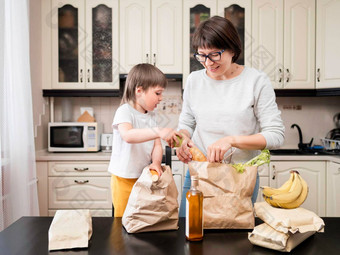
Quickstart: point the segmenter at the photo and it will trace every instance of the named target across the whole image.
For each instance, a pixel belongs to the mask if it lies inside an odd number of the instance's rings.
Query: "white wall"
[[[29,0],[30,38],[30,54],[31,76],[32,93],[33,109],[33,119],[35,134],[35,146],[36,150],[40,150],[46,148],[47,140],[47,130],[46,126],[48,122],[49,118],[48,113],[48,105],[46,105],[47,99],[42,98],[42,81],[41,76],[42,54],[41,50],[42,46],[41,39],[41,0]]]
[[[288,97],[290,98],[282,97],[277,98],[277,102],[281,111],[281,116],[284,122],[286,130],[285,134],[286,136],[283,148],[296,148],[299,140],[297,128],[291,129],[290,126],[295,123],[301,127],[303,138],[303,142],[305,143],[309,142],[314,137],[314,144],[321,144],[320,139],[325,137],[329,131],[336,127],[333,123],[333,117],[335,113],[340,112],[340,96],[335,96],[333,97]],[[301,106],[301,110],[295,110],[296,106]]]
[[[286,130],[285,135],[286,135],[285,142],[282,148],[296,148],[299,140],[297,128],[291,129],[291,125],[295,123],[301,127],[304,144],[314,138],[313,144],[321,144],[320,139],[325,137],[329,131],[335,127],[332,120],[335,113],[340,112],[340,96],[336,97],[301,97],[278,97],[277,101]],[[72,98],[73,116],[75,122],[80,115],[80,107],[84,107],[88,106],[93,107],[96,120],[104,124],[104,133],[112,133],[111,125],[115,111],[120,103],[120,98],[107,98],[103,97],[99,98],[81,97],[83,98]],[[164,104],[161,103],[157,109],[160,114],[163,114],[166,120],[163,122],[163,126],[176,128],[178,122],[178,118],[181,108],[181,101],[179,99],[181,94],[180,83],[170,83],[164,94]],[[62,117],[61,108],[61,98],[55,98],[55,121],[61,121]],[[295,108],[301,108],[299,111]],[[174,108],[173,104],[177,104]]]

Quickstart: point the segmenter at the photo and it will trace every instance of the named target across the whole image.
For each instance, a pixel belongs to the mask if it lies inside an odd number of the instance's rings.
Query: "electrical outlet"
[[[283,110],[302,110],[302,106],[300,105],[283,105]]]

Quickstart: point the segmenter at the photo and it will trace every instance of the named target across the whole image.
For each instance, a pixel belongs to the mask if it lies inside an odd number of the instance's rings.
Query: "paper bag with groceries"
[[[256,181],[257,170],[257,166],[246,166],[242,173],[238,172],[232,165],[223,163],[215,163],[192,161],[189,164],[190,175],[198,175],[199,179],[199,188],[203,193],[204,198],[203,203],[204,229],[252,229],[254,226],[254,217],[253,208],[251,200]]]
[[[162,166],[163,170],[163,174],[159,178],[155,178],[149,168],[150,167],[145,167],[141,175],[134,185],[131,192],[127,205],[122,218],[122,223],[128,233],[132,233],[165,230],[178,230],[178,203],[177,199],[178,193],[176,185],[173,178],[172,172],[169,166]]]

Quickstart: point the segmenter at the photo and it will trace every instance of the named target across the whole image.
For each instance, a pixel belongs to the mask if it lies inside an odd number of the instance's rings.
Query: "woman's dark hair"
[[[208,49],[211,48],[224,49],[232,51],[234,55],[231,62],[236,62],[241,52],[241,42],[237,31],[232,23],[228,19],[218,16],[214,16],[201,23],[195,31],[192,40],[192,45],[193,49],[197,52],[198,48],[204,48]]]
[[[166,89],[167,84],[167,80],[163,72],[162,72],[156,67],[150,64],[142,63],[143,64],[138,64],[133,67],[128,74],[126,79],[124,92],[121,104],[128,103],[135,103],[136,99],[135,91],[137,87],[141,87],[146,92],[149,88],[159,86]]]

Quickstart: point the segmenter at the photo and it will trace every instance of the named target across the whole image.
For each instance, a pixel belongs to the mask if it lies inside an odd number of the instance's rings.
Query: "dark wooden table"
[[[73,254],[83,255],[87,254],[98,255],[114,254],[139,255],[160,255],[164,254],[179,255],[183,254],[198,255],[207,254],[211,255],[226,254],[235,255],[242,254],[283,254],[283,253],[252,245],[247,238],[247,233],[251,230],[205,230],[203,242],[186,242],[184,230],[185,223],[184,218],[180,218],[179,223],[179,229],[176,231],[170,231],[143,233],[137,234],[128,234],[122,226],[121,222],[121,218],[99,217],[93,217],[93,234],[88,249],[77,249],[48,252],[48,230],[52,221],[53,217],[23,217],[0,233],[0,255],[7,255]],[[317,233],[306,240],[293,250],[290,254],[301,254],[305,255],[318,254],[316,255],[324,254],[329,255],[336,254],[340,254],[340,218],[323,218],[325,222],[325,233]],[[257,218],[255,223],[259,224],[260,222]]]

